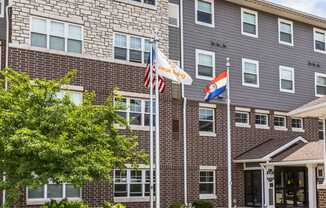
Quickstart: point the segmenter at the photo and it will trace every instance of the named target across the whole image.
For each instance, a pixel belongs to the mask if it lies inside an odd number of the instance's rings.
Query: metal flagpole
[[[154,158],[153,157],[154,153],[153,146],[153,46],[151,47],[150,56],[150,69],[149,67],[150,73],[150,208],[153,208],[154,206],[154,197],[153,190],[154,192],[153,179],[153,162]]]
[[[156,175],[155,179],[156,189],[156,193],[155,197],[156,203],[156,208],[160,208],[160,149],[159,122],[159,88],[158,75],[158,71],[157,62],[155,62],[155,91],[156,103],[155,101],[156,109],[155,107],[156,111],[155,134],[155,162],[155,170]],[[158,57],[158,39],[156,34],[154,42],[155,44],[155,46],[156,60]]]
[[[226,61],[227,61],[226,65],[227,71],[227,113],[227,147],[228,173],[228,208],[232,208],[232,154],[231,147],[232,149],[231,136],[231,121],[230,102],[230,72],[229,74],[230,68],[230,58],[227,58]]]

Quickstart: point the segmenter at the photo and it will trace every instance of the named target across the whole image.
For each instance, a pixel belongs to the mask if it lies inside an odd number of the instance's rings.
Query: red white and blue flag
[[[222,94],[225,90],[227,86],[227,78],[228,80],[227,70],[225,70],[223,71],[209,82],[208,84],[203,90],[206,94],[205,99],[207,102]]]

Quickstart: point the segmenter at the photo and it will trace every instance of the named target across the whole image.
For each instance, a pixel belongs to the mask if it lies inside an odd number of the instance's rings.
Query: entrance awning
[[[309,117],[322,118],[326,118],[326,96],[324,96],[306,104],[288,113],[289,116],[294,117],[302,117],[300,118]]]

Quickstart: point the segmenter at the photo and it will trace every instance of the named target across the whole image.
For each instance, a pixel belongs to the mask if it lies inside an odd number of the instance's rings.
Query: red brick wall
[[[317,201],[318,207],[319,208],[326,208],[326,190],[325,188],[323,189],[318,189],[317,191],[318,203]]]

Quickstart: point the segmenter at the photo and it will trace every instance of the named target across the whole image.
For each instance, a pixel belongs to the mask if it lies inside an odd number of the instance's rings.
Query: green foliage
[[[177,202],[172,204],[168,207],[171,208],[185,208],[186,207],[183,203]]]
[[[88,208],[88,205],[86,204],[82,201],[69,201],[65,199],[59,202],[52,200],[44,205],[43,208]]]
[[[138,150],[137,138],[130,133],[126,136],[119,133],[114,124],[125,126],[127,122],[115,112],[123,106],[113,106],[112,98],[108,98],[105,104],[101,105],[94,104],[95,92],[84,92],[82,105],[74,105],[67,96],[62,99],[56,97],[62,86],[71,83],[76,72],[72,71],[60,80],[31,79],[28,75],[6,68],[0,72],[0,170],[5,173],[6,181],[0,181],[0,190],[7,189],[7,202],[12,203],[16,200],[21,190],[28,186],[33,188],[47,183],[49,179],[57,183],[65,182],[80,186],[87,181],[110,180],[110,172],[117,167],[123,167],[125,163],[134,164],[142,163],[147,159],[144,153]],[[6,79],[8,85],[4,84]]]
[[[119,203],[117,204],[113,204],[109,202],[105,202],[102,207],[105,208],[126,208],[123,204]]]
[[[213,208],[214,206],[212,203],[212,202],[204,200],[197,200],[192,203],[193,208]]]

